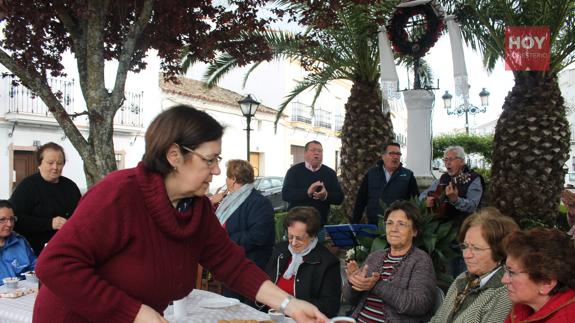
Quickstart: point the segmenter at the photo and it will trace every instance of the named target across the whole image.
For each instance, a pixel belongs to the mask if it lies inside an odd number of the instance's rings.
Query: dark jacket
[[[252,260],[259,267],[263,270],[268,262],[270,258],[275,241],[275,228],[274,211],[271,202],[254,188],[251,193],[226,221],[225,227],[230,239],[243,248],[248,259]]]
[[[354,209],[352,223],[358,223],[361,219],[365,208],[367,214],[368,222],[374,224],[378,224],[378,215],[383,215],[383,211],[379,203],[384,202],[388,206],[396,200],[407,200],[419,194],[417,183],[412,171],[404,167],[400,164],[399,168],[391,175],[389,182],[386,181],[385,173],[383,169],[383,162],[381,159],[374,168],[373,166],[365,176],[358,191]]]
[[[303,257],[304,262],[300,266],[296,275],[294,292],[296,297],[314,304],[323,313],[328,317],[336,316],[340,308],[341,288],[341,284],[340,264],[339,259],[332,254],[322,244],[318,243],[316,247],[307,255]],[[288,249],[288,242],[280,242],[275,248],[271,258],[266,267],[266,272],[275,284],[278,279],[286,270],[291,260],[291,254]]]
[[[431,316],[435,298],[436,282],[432,261],[428,254],[416,247],[412,247],[395,268],[390,281],[378,281],[371,291],[383,299],[385,314],[388,322],[397,322],[410,323],[427,322]],[[369,292],[359,292],[352,289],[350,283],[346,282],[343,289],[343,298],[351,304],[356,306],[351,316],[357,317],[364,305]],[[368,267],[368,275],[381,269],[386,255],[389,249],[372,252],[364,262]]]

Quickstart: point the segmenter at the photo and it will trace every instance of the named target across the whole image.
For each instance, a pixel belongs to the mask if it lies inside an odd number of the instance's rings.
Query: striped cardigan
[[[499,323],[504,322],[511,309],[511,303],[508,297],[507,290],[505,286],[500,282],[505,271],[500,268],[487,282],[484,286],[475,291],[470,293],[465,300],[460,309],[450,320],[449,317],[453,309],[455,301],[458,291],[462,291],[466,284],[466,272],[459,275],[450,287],[442,305],[430,322],[433,323],[442,323],[446,322],[459,323]]]

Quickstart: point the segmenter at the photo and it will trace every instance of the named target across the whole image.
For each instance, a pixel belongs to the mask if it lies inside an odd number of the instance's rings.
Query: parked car
[[[264,176],[262,177],[256,177],[254,183],[254,187],[265,197],[271,202],[275,212],[282,212],[287,210],[288,203],[282,200],[283,177],[273,176]],[[217,190],[219,191],[224,191],[228,188],[224,185]]]

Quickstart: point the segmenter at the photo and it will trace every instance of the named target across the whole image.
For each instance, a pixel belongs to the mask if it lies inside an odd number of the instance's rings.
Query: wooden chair
[[[204,290],[208,290],[208,285],[207,278],[204,278],[204,272],[203,267],[199,264],[198,263],[197,270],[195,288],[198,289]]]
[[[223,294],[223,286],[221,282],[215,280],[211,274],[207,271],[204,271],[202,266],[198,264],[197,270],[196,281],[196,289],[200,289],[220,294]]]

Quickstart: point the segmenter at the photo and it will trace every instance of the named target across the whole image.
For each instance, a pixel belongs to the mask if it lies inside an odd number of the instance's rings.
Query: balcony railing
[[[315,109],[312,116],[312,107],[308,105],[304,104],[300,102],[292,102],[291,105],[291,121],[304,123],[318,127],[328,129],[335,131],[341,131],[343,126],[344,116],[340,114],[333,115],[330,111],[317,107]]]
[[[337,115],[335,115],[335,121],[334,125],[335,127],[335,131],[342,131],[344,120],[344,116],[339,114]]]
[[[125,92],[125,100],[122,106],[116,113],[114,120],[114,124],[126,126],[137,127],[143,127],[142,103],[143,97],[143,92],[138,93],[132,92]]]
[[[5,77],[3,81],[4,83],[4,88],[8,90],[7,112],[23,115],[53,117],[49,110],[40,97],[24,86],[18,83],[14,77]],[[143,128],[143,92],[138,93],[134,92],[125,92],[125,99],[122,106],[117,112],[114,118],[114,124],[124,126],[136,127]],[[49,78],[48,83],[53,92],[56,93],[62,105],[68,114],[73,114],[77,112],[74,106],[74,96],[75,84],[74,80],[68,80],[57,78]]]
[[[299,102],[294,102],[292,103],[291,104],[291,119],[292,121],[301,122],[309,124],[312,124],[311,107]]]
[[[314,118],[314,126],[319,127],[330,129],[331,129],[331,113],[328,111],[321,109],[315,109]]]
[[[44,103],[37,95],[23,85],[19,84],[14,77],[4,77],[5,88],[8,89],[8,113],[25,114],[40,116],[51,116],[47,106]],[[58,96],[63,106],[69,114],[74,112],[74,80],[70,81],[56,78],[49,78],[48,83],[51,88]]]

